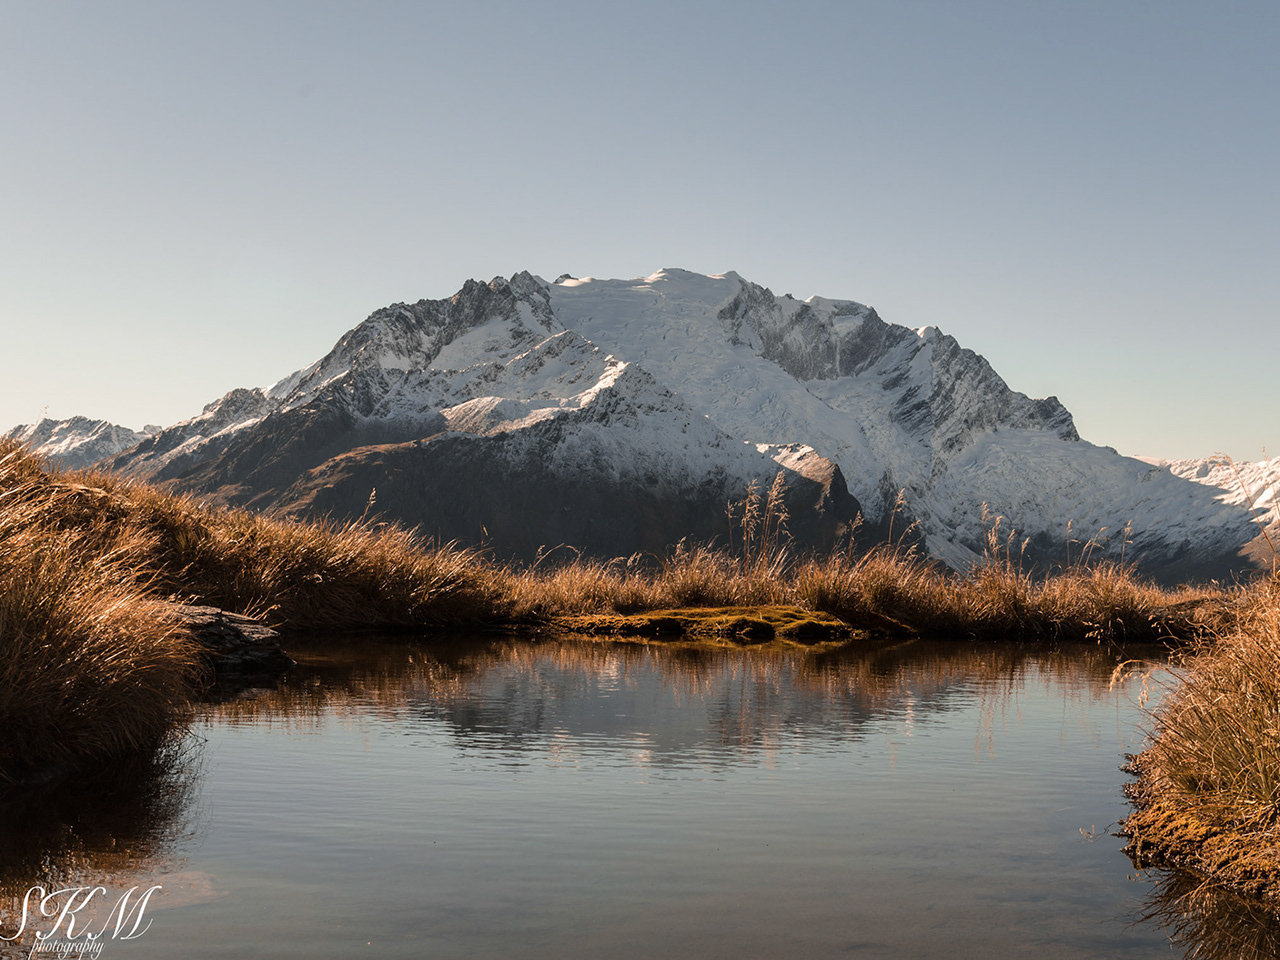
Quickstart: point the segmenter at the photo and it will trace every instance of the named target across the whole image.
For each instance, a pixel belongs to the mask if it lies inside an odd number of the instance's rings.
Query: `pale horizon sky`
[[[1280,446],[1276,422],[1280,229],[1279,6],[1277,2],[994,2],[582,3],[115,2],[103,4],[4,0],[0,36],[0,329],[7,361],[0,383],[0,427],[81,414],[136,427],[185,419],[235,386],[265,386],[327,352],[340,335],[386,303],[450,296],[466,281],[529,270],[543,276],[639,277],[671,265],[710,274],[732,270],[777,292],[861,300],[894,324],[937,326],[986,358],[1015,390],[1062,400],[1084,438],[1135,455],[1258,458]]]

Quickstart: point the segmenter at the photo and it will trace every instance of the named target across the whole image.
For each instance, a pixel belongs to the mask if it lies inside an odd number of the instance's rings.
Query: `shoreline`
[[[1124,792],[1134,811],[1121,822],[1117,836],[1129,838],[1124,851],[1139,869],[1155,867],[1171,868],[1192,876],[1203,882],[1255,901],[1280,915],[1280,837],[1268,837],[1205,821],[1185,806],[1179,805],[1172,792],[1158,788],[1149,753],[1132,756],[1123,770],[1137,778],[1124,786]]]
[[[1226,629],[1215,631],[1185,654],[1177,668],[1178,682],[1152,713],[1153,727],[1143,752],[1131,758],[1125,770],[1136,778],[1124,788],[1134,810],[1120,828],[1130,841],[1126,849],[1136,864],[1168,865],[1189,872],[1211,886],[1242,895],[1280,916],[1280,723],[1280,579],[1272,578],[1255,583]]]

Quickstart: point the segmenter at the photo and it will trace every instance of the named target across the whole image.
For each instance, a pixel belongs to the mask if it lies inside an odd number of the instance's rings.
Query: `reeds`
[[[501,575],[471,551],[422,544],[404,530],[365,524],[286,523],[244,512],[207,509],[194,501],[99,474],[60,472],[15,444],[0,444],[0,743],[0,781],[45,776],[56,768],[156,747],[185,708],[193,685],[200,681],[201,649],[173,613],[174,602],[211,604],[297,628],[338,628],[469,623],[503,613],[508,605]]]
[[[838,617],[855,626],[958,637],[1146,639],[1199,631],[1198,610],[1215,597],[1166,593],[1143,583],[1126,566],[1080,562],[1050,579],[1032,579],[993,525],[986,560],[964,576],[953,574],[898,543],[857,555],[851,550],[817,559],[794,556],[786,532],[785,485],[779,475],[766,494],[754,485],[729,509],[736,535],[725,549],[682,542],[667,555],[601,561],[579,557],[518,569],[497,565],[475,550],[423,542],[409,531],[363,521],[343,524],[287,522],[240,510],[223,510],[104,474],[61,472],[14,444],[0,444],[0,731],[0,777],[40,763],[119,754],[153,743],[182,711],[198,669],[201,651],[169,613],[173,602],[210,604],[296,630],[549,623],[560,617],[698,607],[792,606]]]
[[[1265,539],[1273,554],[1273,575],[1238,593],[1234,608],[1181,660],[1176,672],[1180,682],[1165,696],[1155,714],[1150,744],[1131,766],[1140,779],[1131,792],[1137,809],[1124,823],[1135,857],[1172,862],[1195,870],[1214,884],[1268,899],[1272,911],[1280,901],[1280,577],[1274,572],[1277,546],[1269,536]],[[1266,534],[1266,519],[1255,509],[1255,519]],[[1253,499],[1241,478],[1241,485],[1252,508]]]
[[[1271,579],[1254,591],[1233,630],[1199,646],[1181,667],[1181,684],[1167,696],[1157,716],[1153,739],[1146,758],[1159,789],[1202,820],[1280,838],[1280,581]]]

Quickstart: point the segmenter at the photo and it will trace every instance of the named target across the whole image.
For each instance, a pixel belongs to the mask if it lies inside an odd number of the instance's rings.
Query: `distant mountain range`
[[[22,425],[9,430],[0,436],[26,444],[66,468],[77,469],[89,466],[124,451],[163,428],[156,426],[147,426],[140,432],[102,420],[93,420],[81,415],[65,420],[57,421],[47,418],[34,425]]]
[[[671,268],[637,280],[543,279],[528,274],[466,284],[452,298],[383,307],[342,337],[326,356],[264,389],[236,389],[180,424],[136,432],[83,418],[16,428],[8,433],[72,467],[90,463],[213,501],[295,516],[357,517],[372,512],[442,539],[481,544],[501,557],[532,558],[540,548],[563,544],[601,557],[665,551],[681,539],[727,538],[725,503],[782,471],[788,482],[791,531],[800,548],[827,549],[841,541],[860,512],[867,537],[910,532],[931,555],[962,569],[983,552],[984,534],[996,516],[1030,563],[1061,563],[1095,537],[1098,555],[1122,550],[1160,580],[1229,575],[1258,562],[1259,526],[1244,496],[1231,493],[1234,477],[1186,462],[1140,461],[1079,439],[1069,412],[1054,398],[1036,400],[1011,390],[984,359],[933,327],[912,329],[884,322],[872,308],[852,301],[780,296],[733,273],[711,277]],[[1269,489],[1269,465],[1248,467],[1256,487]],[[1267,499],[1262,518],[1274,522],[1274,499]]]

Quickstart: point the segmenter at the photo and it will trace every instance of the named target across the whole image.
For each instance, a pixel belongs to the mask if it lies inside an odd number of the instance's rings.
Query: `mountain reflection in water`
[[[592,743],[643,742],[654,763],[727,762],[768,750],[782,740],[845,741],[856,739],[867,722],[892,716],[922,723],[977,699],[993,716],[1030,684],[1060,688],[1069,700],[1107,698],[1117,656],[1096,646],[1050,650],[1038,645],[989,645],[915,640],[886,645],[864,643],[817,651],[783,647],[743,648],[688,644],[608,643],[585,641],[478,641],[416,647],[380,646],[376,662],[370,662],[368,645],[331,644],[292,651],[301,664],[277,689],[221,705],[208,716],[214,723],[285,723],[299,729],[339,716],[373,713],[403,721],[442,722],[455,732],[462,750],[535,751],[550,738],[575,740],[588,750]],[[980,732],[993,748],[991,728]]]
[[[297,667],[278,686],[202,707],[186,745],[138,768],[67,784],[40,797],[0,802],[0,894],[11,899],[34,883],[158,880],[157,909],[176,906],[128,948],[133,956],[225,956],[229,936],[249,956],[284,928],[294,932],[284,955],[343,956],[376,941],[383,956],[732,956],[750,948],[768,955],[1168,957],[1170,932],[1189,956],[1274,956],[1275,917],[1167,873],[1133,874],[1103,820],[1122,817],[1120,757],[1132,745],[1141,681],[1111,684],[1121,655],[1103,648],[915,641],[814,649],[466,638],[417,641],[366,639],[295,644]],[[1159,660],[1160,652],[1126,649],[1123,656]]]

